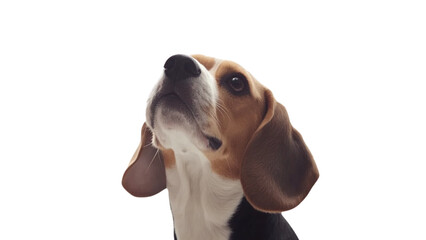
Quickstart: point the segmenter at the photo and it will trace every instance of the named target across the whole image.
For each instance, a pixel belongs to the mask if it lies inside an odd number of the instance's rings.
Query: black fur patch
[[[298,240],[298,238],[291,227],[281,214],[273,214],[261,212],[253,208],[244,196],[236,211],[229,221],[228,224],[232,232],[229,240]]]

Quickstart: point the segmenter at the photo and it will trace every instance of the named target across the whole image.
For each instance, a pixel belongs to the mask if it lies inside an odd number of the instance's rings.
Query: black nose
[[[191,77],[196,77],[200,75],[201,74],[201,70],[199,67],[197,62],[192,58],[188,56],[182,55],[174,55],[167,60],[164,65],[165,71],[166,76],[174,80],[180,80],[185,79]]]

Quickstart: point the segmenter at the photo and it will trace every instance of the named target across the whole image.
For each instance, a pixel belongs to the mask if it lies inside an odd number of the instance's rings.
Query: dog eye
[[[229,92],[235,95],[245,95],[249,93],[249,87],[246,78],[241,74],[238,73],[230,75],[224,77],[222,82],[226,87]]]
[[[240,92],[244,90],[245,86],[243,79],[238,76],[235,76],[229,79],[228,85],[232,88],[232,90],[236,92]]]

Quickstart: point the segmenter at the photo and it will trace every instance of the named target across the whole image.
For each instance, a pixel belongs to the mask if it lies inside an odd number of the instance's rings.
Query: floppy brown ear
[[[152,134],[145,122],[142,128],[142,137],[139,146],[131,160],[129,165],[123,176],[122,183],[123,187],[131,194],[137,197],[146,197],[154,195],[163,190],[166,186],[166,177],[164,164],[160,156],[160,151],[152,146]]]
[[[294,129],[290,123],[286,109],[280,104],[276,102],[271,92],[266,89],[265,94],[267,109],[266,114],[262,122],[252,137],[245,152],[242,164],[241,181],[245,195],[252,206],[259,210],[266,212],[280,212],[294,208],[304,199],[318,178],[319,174],[317,167],[309,150],[305,144],[302,137],[299,132]]]

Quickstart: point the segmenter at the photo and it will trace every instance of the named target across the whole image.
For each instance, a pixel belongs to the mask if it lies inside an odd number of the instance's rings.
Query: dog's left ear
[[[294,129],[291,124],[286,109],[282,105],[276,102],[271,92],[268,90],[265,91],[266,112],[265,116],[249,143],[243,158],[241,174],[241,181],[246,198],[254,208],[266,212],[280,212],[294,208],[304,199],[318,178],[319,174],[317,167],[309,150],[305,144],[302,137],[299,132]]]

